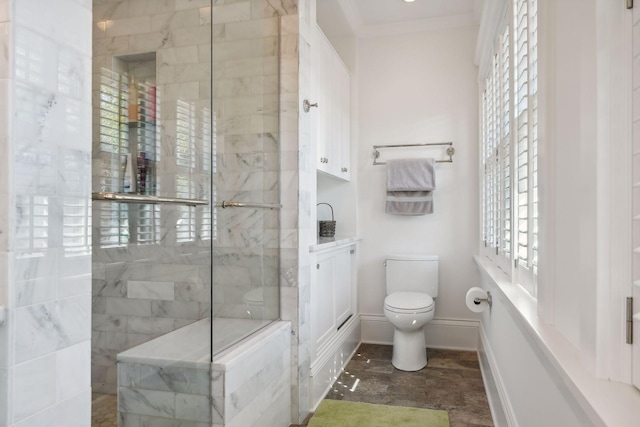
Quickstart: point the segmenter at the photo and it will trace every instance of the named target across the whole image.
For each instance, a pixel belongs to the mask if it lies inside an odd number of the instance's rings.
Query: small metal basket
[[[319,203],[315,206],[324,205],[328,205],[331,210],[332,221],[323,220],[318,222],[319,226],[319,237],[335,237],[336,222],[334,219],[334,214],[332,206],[328,203]]]

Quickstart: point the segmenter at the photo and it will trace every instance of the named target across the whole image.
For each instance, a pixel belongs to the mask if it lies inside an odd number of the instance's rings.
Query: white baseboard
[[[322,400],[329,391],[337,378],[341,375],[342,370],[351,359],[359,346],[361,334],[361,321],[359,315],[355,315],[320,348],[311,363],[310,370],[310,402],[311,410],[315,411]]]
[[[497,364],[484,329],[480,325],[479,332],[480,340],[478,353],[481,371],[486,392],[495,427],[517,427],[516,419],[500,373],[497,368]]]
[[[425,340],[428,348],[439,348],[457,350],[476,351],[478,347],[478,330],[480,322],[473,320],[449,319],[434,319],[425,326]],[[360,314],[362,329],[362,342],[366,343],[392,345],[394,328],[388,320],[383,314]]]

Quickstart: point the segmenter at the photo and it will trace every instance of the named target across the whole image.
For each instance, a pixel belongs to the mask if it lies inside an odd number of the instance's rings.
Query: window
[[[484,242],[486,246],[503,268],[508,268],[512,251],[511,224],[511,216],[513,199],[511,193],[511,127],[510,84],[511,80],[510,75],[509,29],[507,28],[499,37],[497,47],[493,56],[490,74],[485,83],[482,108],[484,179]]]
[[[512,4],[510,24],[497,38],[492,57],[492,67],[484,83],[481,109],[483,177],[483,226],[484,244],[490,257],[533,295],[536,296],[538,212],[537,177],[538,114],[537,106],[537,0],[514,0]]]

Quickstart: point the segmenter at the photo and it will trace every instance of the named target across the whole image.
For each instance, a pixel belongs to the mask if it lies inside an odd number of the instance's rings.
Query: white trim
[[[491,59],[496,38],[506,23],[505,19],[509,6],[509,2],[505,0],[485,0],[482,7],[482,12],[480,20],[480,26],[476,46],[474,58],[474,62],[479,68],[478,81],[482,82],[487,77],[491,67]]]
[[[479,321],[475,320],[461,319],[434,319],[425,326],[425,339],[427,348],[437,348],[467,351],[473,351],[477,350],[477,345]],[[394,327],[383,314],[361,314],[362,334],[362,342],[374,344],[393,345],[393,339]]]
[[[373,25],[365,24],[352,0],[337,0],[346,18],[356,37],[361,38],[368,38],[413,33],[427,31],[432,31],[478,25],[478,20],[477,7],[470,13],[440,17]]]
[[[318,372],[319,366],[324,365],[332,357],[334,352],[355,329],[360,326],[360,315],[355,315],[336,333],[320,348],[318,350],[314,359],[311,363],[311,375],[313,376]]]
[[[496,298],[510,315],[525,339],[529,342],[537,357],[547,371],[552,372],[558,387],[575,401],[579,408],[595,425],[625,427],[635,426],[640,418],[640,392],[630,385],[598,379],[583,366],[580,352],[570,343],[551,325],[542,323],[536,313],[536,302],[521,286],[512,284],[502,272],[484,257],[476,256],[474,258],[485,283],[490,285],[495,304]]]
[[[361,324],[359,315],[355,315],[318,351],[317,355],[310,365],[309,392],[309,396],[311,412],[315,411],[320,403],[329,391],[347,364],[352,359],[360,344]]]
[[[632,224],[632,158],[621,153],[632,154],[632,45],[632,13],[620,4],[598,3],[602,29],[599,33],[604,47],[597,54],[602,57],[599,71],[603,84],[599,85],[600,99],[598,116],[602,128],[598,143],[598,169],[607,172],[599,183],[602,187],[599,205],[598,220],[602,222],[602,235],[598,234],[598,242],[607,242],[599,246],[598,256],[602,265],[597,291],[599,316],[597,328],[598,340],[596,351],[596,368],[598,377],[627,382],[631,382],[631,346],[625,344],[625,297],[632,296],[632,257],[631,253],[633,229]]]
[[[494,425],[500,427],[503,422],[510,426],[518,426],[515,416],[515,412],[510,401],[509,397],[488,339],[486,333],[481,325],[479,329],[479,334],[480,338],[478,355],[480,367],[491,412]],[[494,385],[497,392],[497,396],[493,391],[490,385]]]

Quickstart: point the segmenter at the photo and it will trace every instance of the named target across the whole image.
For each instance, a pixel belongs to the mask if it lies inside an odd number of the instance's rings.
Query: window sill
[[[506,274],[485,257],[475,256],[474,258],[480,272],[494,287],[490,290],[494,299],[498,298],[515,321],[524,336],[537,352],[537,356],[548,369],[553,371],[567,392],[571,394],[584,412],[596,425],[615,426],[635,426],[640,418],[640,391],[630,385],[626,384],[597,379],[583,367],[578,349],[566,340],[552,325],[541,322],[537,315],[537,302],[520,286],[512,283]]]

